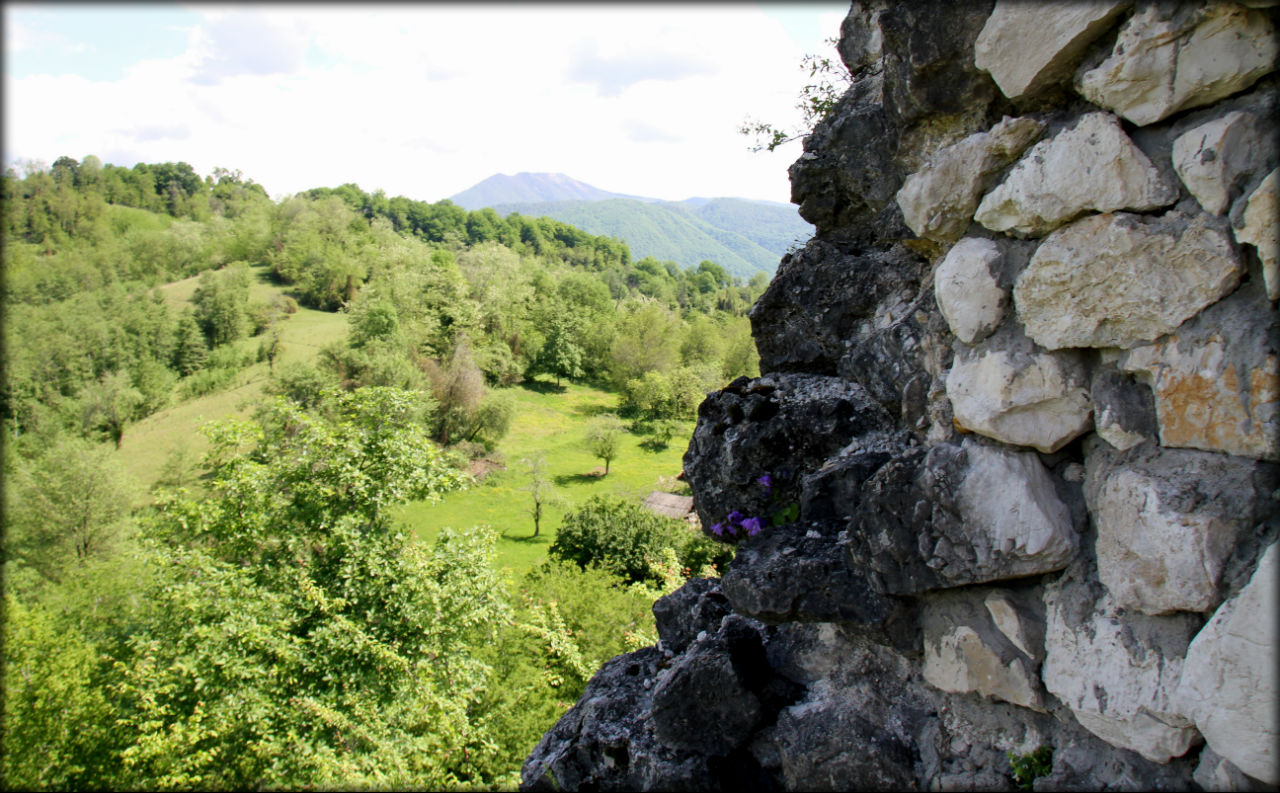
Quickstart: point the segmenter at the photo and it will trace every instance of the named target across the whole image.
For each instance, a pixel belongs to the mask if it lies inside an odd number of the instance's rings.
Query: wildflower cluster
[[[766,525],[765,518],[758,516],[748,516],[735,509],[728,514],[723,522],[712,524],[710,531],[716,538],[726,541],[736,541],[757,535]],[[769,525],[778,526],[794,520],[798,517],[798,504],[792,503],[783,508],[774,511],[768,521]],[[767,473],[753,481],[763,489],[765,498],[774,500],[774,478]]]

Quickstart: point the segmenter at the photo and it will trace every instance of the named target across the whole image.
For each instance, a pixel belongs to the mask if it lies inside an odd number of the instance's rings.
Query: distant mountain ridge
[[[801,218],[793,205],[745,199],[696,197],[677,202],[608,192],[561,174],[520,173],[514,176],[497,174],[451,197],[452,202],[470,210],[490,207],[503,216],[512,212],[530,216],[545,216],[569,223],[592,234],[615,236],[626,241],[635,259],[647,256],[676,262],[683,267],[695,266],[706,258],[745,279],[758,272],[772,273],[787,250],[810,239],[814,228]]]

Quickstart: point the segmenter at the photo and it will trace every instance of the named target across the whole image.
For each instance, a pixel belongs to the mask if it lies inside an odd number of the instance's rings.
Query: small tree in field
[[[615,416],[611,414],[605,414],[594,420],[587,429],[586,440],[587,446],[592,455],[603,460],[605,464],[605,475],[608,475],[610,462],[617,456],[623,428],[622,422]]]
[[[549,477],[544,453],[539,451],[522,461],[525,467],[528,483],[521,489],[530,494],[532,503],[529,512],[534,522],[534,531],[533,538],[539,536],[541,521],[548,506],[558,503],[554,485]]]

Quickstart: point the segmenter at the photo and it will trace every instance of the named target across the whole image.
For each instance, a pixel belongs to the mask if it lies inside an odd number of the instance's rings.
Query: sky
[[[788,202],[787,167],[801,154],[799,141],[770,152],[750,152],[751,140],[736,131],[748,118],[792,127],[799,123],[798,94],[808,78],[800,63],[807,52],[830,56],[849,3],[736,3],[708,4],[331,4],[4,4],[4,164],[96,155],[104,162],[129,167],[138,162],[186,161],[202,176],[219,167],[242,171],[278,198],[314,187],[356,182],[362,189],[433,202],[453,195],[496,173],[557,172],[609,191],[666,199],[726,196]]]

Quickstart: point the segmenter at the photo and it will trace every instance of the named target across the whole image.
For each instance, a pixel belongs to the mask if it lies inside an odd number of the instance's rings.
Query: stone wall
[[[1277,12],[1272,3],[996,2],[974,4],[856,2],[842,26],[839,50],[855,81],[791,168],[793,199],[818,235],[785,259],[751,316],[764,374],[708,396],[684,463],[704,526],[722,523],[732,510],[763,520],[721,580],[695,580],[655,605],[661,643],[606,663],[577,705],[545,736],[523,769],[527,789],[1014,789],[1010,758],[1050,746],[1053,764],[1035,789],[1246,789],[1279,784],[1276,664],[1280,401],[1277,245]]]

